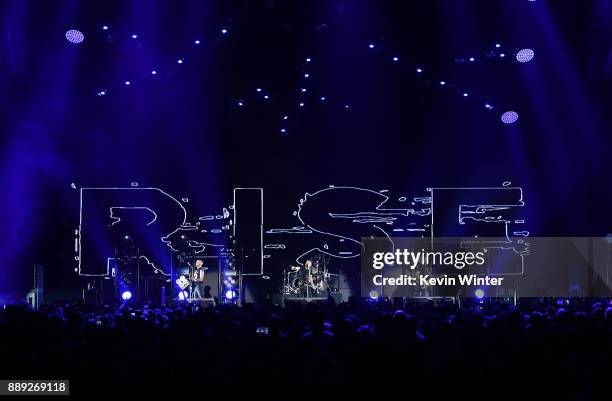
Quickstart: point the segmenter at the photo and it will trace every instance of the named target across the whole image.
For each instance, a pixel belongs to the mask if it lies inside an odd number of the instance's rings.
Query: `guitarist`
[[[205,269],[203,266],[203,259],[197,259],[195,263],[195,267],[193,275],[193,280],[192,299],[202,299],[202,295],[204,292],[204,273]]]

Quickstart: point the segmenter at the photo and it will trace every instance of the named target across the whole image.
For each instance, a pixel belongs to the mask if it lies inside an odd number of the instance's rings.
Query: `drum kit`
[[[310,259],[307,259],[303,265],[291,266],[283,271],[283,282],[282,293],[299,297],[319,297],[328,295],[331,292],[337,292],[338,290],[334,284],[337,280],[337,274],[332,274],[328,272],[328,266],[329,258],[321,255],[317,255]]]

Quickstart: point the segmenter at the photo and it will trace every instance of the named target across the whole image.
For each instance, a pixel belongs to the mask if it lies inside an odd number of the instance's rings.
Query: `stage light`
[[[109,29],[110,28],[106,25],[104,25],[103,27],[102,25],[102,30],[106,30],[105,31]]]
[[[484,107],[489,110],[491,110],[493,108],[490,104],[486,103]]]
[[[308,63],[312,62],[311,61],[311,58],[307,58],[304,60]]]
[[[243,107],[244,106],[244,102],[240,101],[238,101],[237,104],[239,107]]]
[[[106,91],[104,90],[102,90],[96,93],[98,94],[96,95],[100,96],[104,96],[106,95]]]
[[[501,53],[500,56],[502,58],[506,57],[505,56],[505,53]]]
[[[528,62],[532,60],[535,54],[533,50],[529,49],[522,49],[517,52],[516,57],[517,61],[523,63]]]
[[[185,235],[181,235],[181,237],[180,235],[181,239],[185,239],[186,238]]]
[[[71,43],[78,44],[83,42],[84,41],[84,37],[83,33],[78,30],[74,29],[73,29],[66,31],[65,36],[67,40]]]
[[[124,301],[131,299],[132,295],[132,294],[129,290],[122,292],[121,296]]]
[[[304,78],[309,78],[309,74],[307,73],[305,73],[304,76]]]
[[[153,75],[157,75],[157,71],[156,70],[152,70],[151,73]]]
[[[281,128],[280,131],[281,133],[285,134],[287,132],[285,128]]]
[[[177,62],[178,64],[182,64],[183,63],[183,59],[178,59]]]
[[[137,39],[138,37],[138,35],[136,34],[132,34],[132,39]]]
[[[284,115],[283,118],[283,120],[287,120],[288,119],[288,115]]]
[[[319,99],[322,101],[326,101],[326,97],[324,96],[323,96]]]
[[[518,113],[514,111],[508,111],[504,113],[503,113],[501,117],[502,122],[506,124],[510,124],[515,123],[518,119]]]
[[[194,43],[195,45],[199,45],[201,43],[200,40],[195,40]]]
[[[307,92],[307,89],[305,88],[301,88],[301,92],[303,93]]]
[[[398,57],[394,57],[391,59],[395,62],[399,61],[399,58]]]
[[[440,81],[440,85],[443,86],[447,83],[444,81]]]
[[[229,31],[227,29],[223,28],[222,30],[221,28],[221,33],[224,35],[228,34]]]
[[[373,44],[369,44],[368,48],[369,47],[371,49],[372,49],[376,46]]]
[[[463,97],[467,97],[470,95],[467,93],[463,93]]]
[[[479,299],[482,299],[484,296],[485,295],[484,290],[480,289],[476,289],[474,293],[475,297]]]
[[[299,105],[299,107],[304,107],[304,103],[302,102],[300,102]]]
[[[379,295],[377,291],[375,290],[371,290],[369,293],[369,297],[374,300],[378,299]]]
[[[128,86],[132,83],[130,81],[126,81],[125,80],[124,85]]]
[[[256,88],[257,93],[258,92],[261,92],[263,90],[260,88]]]
[[[188,295],[187,291],[183,290],[181,291],[180,291],[178,295],[178,299],[181,301],[187,300],[189,296]]]
[[[474,62],[475,60],[475,58],[474,57],[470,57],[469,60],[470,62]]]
[[[231,290],[227,290],[225,294],[226,299],[231,300],[232,300],[236,297],[236,293],[235,291],[230,289]]]
[[[130,239],[129,235],[125,235],[124,238],[125,240],[129,240]]]
[[[264,95],[264,99],[267,99],[265,100],[269,99],[269,95]]]
[[[418,73],[422,73],[423,71],[423,69],[421,68],[417,68],[416,71]]]
[[[501,44],[497,43],[495,45],[496,48],[500,48],[501,46]]]

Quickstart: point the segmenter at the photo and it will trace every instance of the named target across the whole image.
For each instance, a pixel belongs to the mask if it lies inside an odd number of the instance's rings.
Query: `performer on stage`
[[[204,274],[205,269],[203,266],[203,259],[197,259],[195,263],[195,270],[193,274],[193,278],[192,299],[198,299],[198,300],[202,299],[202,295],[204,292],[204,278],[205,272]]]

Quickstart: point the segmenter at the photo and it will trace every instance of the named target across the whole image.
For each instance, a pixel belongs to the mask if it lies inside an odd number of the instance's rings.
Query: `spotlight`
[[[283,120],[287,120],[288,119],[288,115],[284,115],[283,118]]]
[[[123,83],[127,86],[128,86],[132,83],[130,81],[126,81]]]
[[[302,102],[300,102],[299,105],[299,107],[304,107],[304,103]]]
[[[305,88],[301,88],[301,92],[303,93],[307,92],[307,89]]]
[[[500,56],[502,58],[506,57],[505,56],[505,53],[501,53]]]
[[[129,235],[125,235],[124,238],[125,240],[129,240],[130,239]]]
[[[137,39],[138,37],[138,35],[137,34],[133,34],[131,35],[132,39]]]
[[[495,45],[496,48],[500,48],[501,46],[501,44],[497,43]]]
[[[227,300],[232,300],[236,297],[236,293],[235,291],[230,289],[226,291],[225,296]]]
[[[418,73],[422,73],[423,71],[423,69],[421,68],[417,68],[416,71]]]
[[[371,290],[369,293],[369,295],[370,299],[374,300],[378,299],[379,295],[377,291],[375,290]]]
[[[152,70],[151,73],[153,75],[157,75],[157,71],[156,70]]]
[[[132,293],[128,290],[126,291],[125,291],[121,294],[121,298],[125,301],[126,301],[132,298]]]
[[[102,90],[96,93],[98,94],[96,95],[100,96],[104,96],[106,95],[106,91],[104,90]]]
[[[102,25],[102,30],[106,31],[107,30],[110,28],[106,25],[104,25],[103,27]]]
[[[184,235],[179,236],[182,238],[180,239],[184,239],[187,237]]]
[[[281,128],[280,131],[281,133],[285,134],[287,132],[285,128]]]
[[[470,57],[469,60],[470,62],[474,62],[475,60],[475,58],[474,57]]]
[[[221,33],[224,35],[228,34],[229,31],[227,29],[223,28],[222,30],[221,28]]]
[[[187,291],[183,290],[181,291],[180,291],[178,295],[178,299],[181,301],[187,300],[189,296],[188,295]]]
[[[260,88],[256,88],[257,93],[258,92],[261,92],[263,90]]]
[[[467,93],[463,93],[463,97],[467,97],[470,95]]]
[[[307,73],[305,73],[304,76],[304,78],[309,78],[309,74]]]
[[[444,81],[440,81],[440,85],[443,86],[447,83]]]
[[[523,63],[528,62],[532,60],[535,54],[533,50],[529,49],[522,49],[517,52],[516,57],[517,61]]]
[[[373,44],[369,44],[368,48],[369,47],[371,49],[372,49],[376,46]]]
[[[78,44],[83,42],[84,40],[84,36],[82,32],[78,30],[74,29],[73,29],[66,31],[65,36],[67,40],[71,43]]]
[[[475,297],[479,299],[481,299],[483,298],[485,294],[483,289],[476,289],[474,293]]]
[[[264,99],[267,99],[265,100],[269,99],[269,95],[264,95]]]
[[[491,110],[493,108],[490,104],[486,103],[484,107],[489,110]]]
[[[195,40],[194,43],[195,45],[199,45],[201,43],[200,40]]]
[[[239,107],[243,107],[244,106],[244,102],[242,101],[238,101],[237,104]]]
[[[178,59],[177,62],[178,64],[182,64],[183,63],[183,59]]]
[[[394,57],[391,59],[395,62],[399,61],[399,58],[398,57]]]
[[[322,101],[326,101],[326,97],[324,96],[323,96],[319,99]]]
[[[518,119],[519,117],[517,112],[513,111],[508,111],[504,113],[503,113],[501,117],[502,122],[506,124],[510,124],[515,123]]]
[[[307,58],[304,60],[308,63],[312,62],[311,61],[311,58]]]

